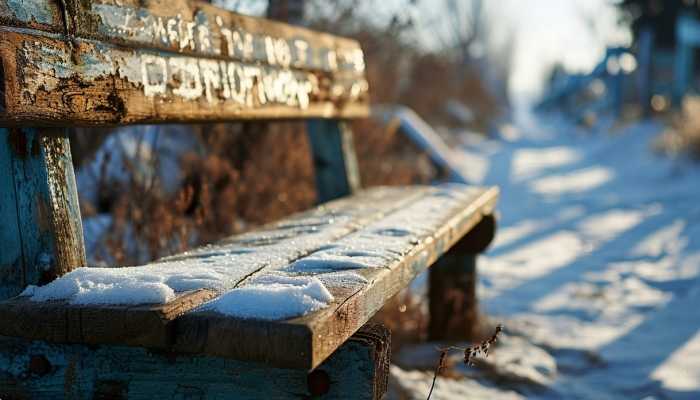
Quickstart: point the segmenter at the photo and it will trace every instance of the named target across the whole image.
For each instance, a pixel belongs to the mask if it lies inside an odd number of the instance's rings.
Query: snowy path
[[[472,151],[487,155],[485,183],[502,187],[500,231],[493,247],[480,263],[480,296],[484,310],[506,324],[509,333],[490,361],[495,369],[487,373],[462,372],[476,376],[477,381],[439,379],[435,398],[491,398],[671,399],[700,399],[700,226],[694,223],[700,219],[700,166],[687,161],[666,159],[650,153],[650,142],[662,127],[651,124],[628,127],[614,134],[581,132],[560,122],[546,126],[537,123],[521,129],[514,142],[483,142]],[[393,369],[393,375],[405,390],[414,384],[419,393],[407,397],[422,398],[422,386],[433,374]]]

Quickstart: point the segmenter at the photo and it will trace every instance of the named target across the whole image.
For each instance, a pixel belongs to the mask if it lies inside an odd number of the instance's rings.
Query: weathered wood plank
[[[80,38],[95,39],[102,42],[138,49],[153,49],[189,55],[226,59],[286,68],[290,67],[312,71],[323,71],[362,78],[365,67],[362,51],[357,41],[271,20],[247,16],[224,10],[204,2],[189,0],[151,0],[146,2],[138,0],[61,0],[0,0],[0,24],[67,34],[70,40]]]
[[[0,0],[0,25],[12,26],[58,32],[64,32],[63,15],[59,7],[59,1],[35,0]]]
[[[68,139],[63,131],[40,129],[0,129],[0,164],[3,170],[0,186],[0,220],[2,224],[2,250],[0,258],[0,300],[19,294],[27,284],[47,283],[53,279],[85,264],[82,227]]]
[[[318,365],[362,325],[393,295],[433,262],[486,215],[492,213],[498,190],[448,186],[440,187],[379,188],[331,203],[259,231],[234,237],[221,244],[167,259],[129,273],[152,271],[168,281],[180,272],[226,273],[227,286],[215,291],[247,286],[256,277],[277,273],[318,277],[323,281],[335,299],[328,307],[306,316],[285,321],[263,321],[228,317],[206,310],[188,313],[170,323],[176,317],[210,297],[191,299],[183,304],[122,307],[69,305],[64,302],[34,302],[23,297],[0,303],[0,319],[9,323],[0,325],[0,334],[61,342],[126,344],[160,348],[172,347],[183,352],[225,356],[247,361],[261,361],[275,366],[310,369]],[[353,273],[353,282],[329,279],[334,273]],[[161,310],[170,306],[177,310],[167,314]]]
[[[32,122],[43,125],[110,125],[134,123],[191,122],[245,119],[306,118],[348,118],[366,116],[368,112],[368,88],[364,73],[363,54],[357,42],[275,22],[230,13],[205,4],[183,0],[169,1],[150,1],[145,8],[136,1],[113,2],[106,1],[67,1],[63,12],[66,35],[35,29],[18,28],[24,19],[35,17],[6,12],[0,23],[16,26],[0,26],[0,74],[5,86],[0,112],[0,125],[24,126]],[[0,0],[0,10],[9,9],[14,0]],[[38,10],[42,0],[32,0]]]
[[[288,118],[347,118],[367,115],[366,85],[352,80],[335,80],[313,72],[206,58],[198,58],[146,50],[125,49],[86,40],[75,40],[70,47],[61,40],[43,34],[19,32],[6,28],[0,30],[0,54],[5,76],[4,111],[0,112],[0,123],[10,125],[42,124],[47,125],[108,125],[138,123],[186,122]]]
[[[307,122],[307,131],[311,147],[316,182],[317,202],[322,203],[353,194],[360,189],[360,178],[358,165],[354,148],[352,133],[346,123],[336,120],[323,120],[317,119]]]
[[[90,2],[68,1],[69,15],[74,18],[75,34],[79,37],[90,37],[135,48],[153,48],[186,54],[225,58],[283,67],[293,67],[309,70],[319,70],[333,73],[343,71],[361,77],[364,70],[363,54],[357,41],[270,20],[246,16],[223,10],[203,2],[184,0],[152,0],[147,3],[137,0],[116,1],[112,0],[94,0]]]
[[[259,361],[281,366],[311,369],[320,363],[371,317],[386,301],[409,283],[416,275],[424,270],[483,218],[493,212],[498,193],[497,189],[472,188],[463,193],[457,205],[448,210],[428,210],[425,206],[431,202],[430,196],[441,196],[439,189],[435,189],[419,200],[358,231],[339,240],[324,249],[298,261],[297,266],[311,259],[324,260],[324,255],[337,256],[362,256],[373,252],[384,261],[378,265],[351,270],[367,279],[365,283],[358,286],[326,285],[336,299],[330,306],[309,315],[284,321],[268,321],[233,318],[205,310],[188,313],[177,319],[177,349],[186,352],[220,355],[244,360]],[[436,218],[422,230],[410,232],[411,220]],[[306,269],[292,265],[290,271],[294,273],[319,276],[327,271]],[[392,245],[391,235],[412,235],[410,241],[399,241]],[[327,263],[333,271],[331,256]]]
[[[260,364],[242,362],[223,358],[150,351],[146,349],[115,346],[60,345],[43,342],[0,337],[0,398],[5,399],[133,399],[264,399],[287,399],[304,398],[380,400],[386,391],[390,339],[388,331],[380,326],[367,326],[350,339],[310,375],[306,370],[278,369]]]
[[[280,268],[327,245],[418,198],[426,189],[387,189],[379,188],[364,192],[356,197],[339,200],[264,227],[258,230],[224,240],[221,244],[206,247],[186,253],[165,258],[158,263],[132,269],[136,274],[151,271],[166,278],[179,273],[185,275],[198,268],[206,272],[217,271],[229,281],[227,286],[179,293],[176,300],[160,305],[118,306],[88,306],[59,301],[34,302],[23,296],[0,303],[0,320],[8,322],[0,325],[0,334],[65,343],[103,343],[145,346],[165,349],[173,343],[173,325],[168,323],[178,316],[218,295],[220,291],[230,289],[264,268]]]

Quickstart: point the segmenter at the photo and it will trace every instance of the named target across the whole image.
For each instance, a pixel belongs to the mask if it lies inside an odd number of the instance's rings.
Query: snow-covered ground
[[[500,229],[494,244],[479,264],[480,281],[479,294],[484,310],[507,327],[501,342],[482,368],[466,368],[456,358],[453,376],[438,379],[433,399],[495,398],[586,399],[700,399],[700,223],[700,166],[687,160],[665,158],[651,153],[650,143],[664,127],[653,123],[631,125],[624,128],[585,132],[551,117],[547,122],[532,120],[508,131],[506,138],[473,144],[466,150],[481,155],[484,165],[477,166],[487,171],[482,182],[502,187]],[[393,398],[425,399],[433,376],[429,368],[438,358],[433,344],[404,350],[392,372]]]

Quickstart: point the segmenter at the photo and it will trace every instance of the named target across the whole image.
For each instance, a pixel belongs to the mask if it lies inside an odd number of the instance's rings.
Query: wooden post
[[[651,105],[653,72],[652,61],[654,46],[654,32],[652,27],[648,26],[644,26],[641,30],[638,45],[638,73],[637,80],[639,102],[644,116],[647,117],[651,115]]]
[[[428,333],[429,341],[476,341],[481,339],[484,326],[479,315],[479,311],[476,290],[477,281],[476,264],[477,255],[486,249],[495,235],[496,223],[494,216],[490,215],[484,217],[479,224],[437,261],[429,270],[429,307],[430,317]]]
[[[380,400],[386,392],[390,353],[390,338],[388,330],[382,326],[367,324],[314,371],[273,368],[260,364],[242,362],[224,358],[153,351],[139,347],[67,345],[0,337],[0,399],[157,399],[161,398],[186,399],[220,398],[231,399],[345,399]]]
[[[312,152],[316,178],[317,198],[318,204],[349,195],[358,190],[360,185],[359,171],[350,129],[344,122],[336,120],[330,120],[312,119],[307,124],[307,130]]]
[[[307,132],[311,147],[315,171],[317,198],[317,203],[320,204],[349,195],[359,189],[360,185],[359,172],[352,137],[352,132],[345,122],[334,120],[311,119],[307,123]],[[269,0],[267,11],[267,17],[296,25],[303,25],[305,4],[305,0]]]
[[[17,129],[0,128],[0,212],[0,241],[2,248],[0,252],[0,300],[17,295],[28,285],[46,283],[61,275],[86,264],[81,220],[76,187],[68,139],[64,130],[50,129]]]

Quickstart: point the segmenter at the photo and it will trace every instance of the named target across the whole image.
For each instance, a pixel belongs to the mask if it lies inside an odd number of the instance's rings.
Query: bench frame
[[[209,355],[189,355],[126,346],[58,344],[0,336],[0,398],[153,398],[167,393],[185,398],[292,398],[326,393],[322,398],[380,399],[386,391],[390,350],[389,332],[383,327],[369,324],[355,334],[311,373],[305,369],[282,369]],[[0,300],[16,296],[29,284],[44,284],[86,263],[78,199],[66,126],[89,125],[116,125],[141,122],[164,122],[173,117],[163,114],[132,115],[113,105],[120,103],[113,97],[97,98],[111,102],[106,107],[68,123],[75,111],[58,108],[57,114],[37,107],[22,115],[22,106],[12,102],[21,95],[19,84],[10,82],[24,68],[31,70],[32,66],[9,65],[2,59],[3,43],[0,44],[0,170],[11,172],[0,174],[0,221],[4,222],[0,235],[3,251],[0,255]],[[254,108],[234,112],[224,104],[210,114],[193,112],[188,122],[213,120],[306,118],[315,172],[318,203],[323,203],[354,194],[361,186],[348,118],[369,115],[366,94],[341,100],[323,100],[327,89],[322,88],[318,104],[301,111],[277,106],[261,111]],[[449,314],[457,310],[476,310],[475,285],[475,259],[494,237],[495,221],[488,216],[439,261],[431,274],[431,311],[436,318],[431,319],[430,336],[434,339],[468,339],[473,335],[477,313],[468,313],[456,323]],[[26,10],[17,11],[15,2],[0,0],[0,31],[12,33],[5,37],[28,35],[64,43],[71,56],[80,59],[83,50],[101,40],[112,46],[132,48],[145,44],[115,39],[107,29],[94,34],[94,9],[88,9],[90,2],[78,0],[34,0]],[[254,31],[272,30],[283,36],[300,35],[323,46],[337,46],[352,49],[357,43],[267,21],[226,13],[227,18]],[[340,68],[329,72],[326,65],[305,65],[327,79],[364,81],[364,72],[349,76]],[[449,281],[466,283],[466,295],[457,303],[443,294],[453,289],[464,290],[462,285],[448,285]],[[208,5],[176,0],[177,8],[195,4],[193,8],[212,15],[222,12]],[[171,45],[154,42],[146,46],[161,51],[172,51]],[[203,50],[194,47],[176,52],[198,57]],[[162,0],[153,0],[153,12],[163,12]],[[2,372],[23,370],[20,381]],[[128,95],[144,99],[140,94],[114,91],[115,96]],[[110,0],[95,0],[93,4],[109,4]],[[14,68],[12,76],[6,74]]]

